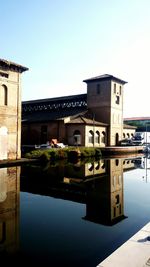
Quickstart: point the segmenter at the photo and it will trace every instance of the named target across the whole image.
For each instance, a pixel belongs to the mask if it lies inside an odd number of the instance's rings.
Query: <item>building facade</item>
[[[130,126],[132,126],[133,125],[137,127],[137,131],[143,131],[141,132],[148,131],[150,132],[150,117],[131,117],[129,118],[124,118],[124,123],[125,123]]]
[[[0,160],[7,159],[19,159],[21,156],[21,73],[27,70],[27,68],[12,62],[0,59]]]
[[[68,145],[78,145],[90,147],[95,146],[95,147],[114,146],[118,144],[128,132],[134,133],[135,129],[134,127],[130,129],[123,126],[123,95],[124,85],[126,82],[111,75],[107,74],[84,80],[87,85],[87,94],[69,96],[57,98],[26,101],[22,103],[23,117],[22,124],[22,144],[40,144],[55,139]]]

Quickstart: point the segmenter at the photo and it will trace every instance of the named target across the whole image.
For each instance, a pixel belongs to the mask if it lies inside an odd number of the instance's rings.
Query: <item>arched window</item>
[[[95,136],[95,142],[99,144],[100,142],[100,135],[99,131],[96,131]]]
[[[118,145],[119,139],[119,135],[120,134],[116,133],[115,139],[116,147]]]
[[[81,145],[81,134],[79,130],[75,130],[73,135],[74,139],[74,144],[77,145]]]
[[[100,162],[97,162],[95,165],[95,169],[98,170],[100,169]]]
[[[115,161],[117,167],[119,164],[119,160],[117,159]]]
[[[106,140],[106,135],[104,131],[102,133],[101,142],[105,144]]]
[[[4,98],[3,96],[4,105],[7,106],[8,102],[8,93],[7,86],[5,85],[1,86],[3,87],[3,92]]]
[[[6,86],[4,86],[4,105],[7,105],[8,103],[8,91]]]
[[[94,169],[94,163],[88,163],[88,170],[91,171]]]
[[[94,141],[94,133],[91,129],[89,132],[89,143],[92,143],[93,145]]]

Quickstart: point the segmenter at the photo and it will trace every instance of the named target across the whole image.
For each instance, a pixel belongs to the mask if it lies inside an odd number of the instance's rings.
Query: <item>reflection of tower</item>
[[[106,225],[111,225],[125,218],[124,214],[123,195],[123,167],[122,160],[120,159],[110,159],[105,162],[106,169],[106,173],[101,176],[100,179],[95,180],[95,186],[93,189],[93,191],[89,191],[86,206],[86,215],[84,219],[98,223],[100,223]]]
[[[111,202],[111,220],[118,218],[123,215],[124,210],[123,203],[123,167],[122,160],[120,159],[114,159],[110,160],[110,184]]]
[[[18,217],[19,206],[20,176],[20,167],[12,167],[10,168],[0,168],[0,252],[15,252],[18,248],[19,242],[18,235],[18,231],[19,215]]]

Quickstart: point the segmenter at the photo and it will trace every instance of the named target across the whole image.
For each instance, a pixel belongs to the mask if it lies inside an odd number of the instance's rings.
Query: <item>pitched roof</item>
[[[104,127],[108,126],[108,124],[97,121],[94,120],[86,117],[86,113],[84,114],[79,114],[75,117],[73,119],[72,117],[70,121],[65,124],[82,124],[91,125],[100,126],[104,126]]]
[[[123,128],[126,129],[137,129],[137,127],[135,126],[130,125],[126,124],[123,124]]]
[[[50,98],[39,99],[24,101],[22,101],[22,105],[24,106],[28,104],[35,104],[42,103],[40,104],[47,102],[55,102],[69,100],[67,101],[75,100],[73,99],[77,100],[81,98],[85,99],[86,101],[87,95],[88,94],[79,94],[77,95],[73,95],[65,96]]]
[[[83,82],[89,83],[95,81],[112,80],[113,80],[122,84],[128,83],[127,82],[112,75],[106,74],[103,75],[101,75],[87,79],[83,80]]]
[[[26,123],[37,122],[44,122],[58,120],[63,120],[65,118],[78,115],[79,114],[86,111],[88,109],[85,107],[83,108],[65,109],[53,111],[49,110],[47,112],[47,110],[43,112],[42,110],[40,113],[40,111],[29,113],[22,114],[22,122],[28,122]]]
[[[22,73],[23,72],[28,70],[28,68],[16,63],[14,63],[14,62],[3,59],[0,59],[0,67],[2,67],[6,69],[15,69],[17,71]]]
[[[146,120],[150,120],[150,117],[131,117],[129,118],[124,118],[124,121],[140,121],[138,120],[142,121]]]

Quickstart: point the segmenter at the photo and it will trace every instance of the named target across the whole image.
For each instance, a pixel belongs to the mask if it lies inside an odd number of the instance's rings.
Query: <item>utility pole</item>
[[[147,124],[145,124],[146,128],[146,147],[147,145]]]

